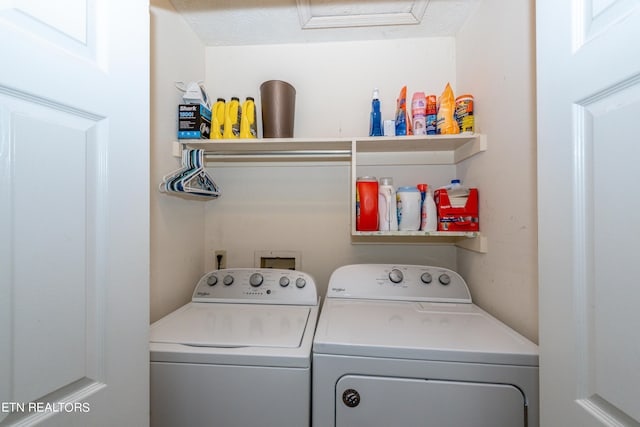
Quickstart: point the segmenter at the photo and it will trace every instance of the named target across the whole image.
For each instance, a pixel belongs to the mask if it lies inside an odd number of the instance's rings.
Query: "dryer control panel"
[[[192,302],[258,303],[269,304],[302,305],[309,305],[314,306],[318,304],[317,290],[314,279],[308,274],[300,271],[281,269],[253,268],[237,268],[216,270],[206,273],[199,281],[192,296]]]
[[[328,298],[372,299],[388,300],[437,302],[468,303],[472,302],[470,293],[465,281],[458,273],[442,267],[392,264],[355,264],[341,267],[334,271],[330,279],[327,294]]]

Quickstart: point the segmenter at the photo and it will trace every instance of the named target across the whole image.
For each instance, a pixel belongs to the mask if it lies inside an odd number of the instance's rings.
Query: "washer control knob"
[[[290,284],[290,280],[288,277],[284,276],[280,278],[279,283],[281,287],[286,287]]]
[[[213,275],[212,275],[207,278],[207,283],[209,286],[213,286],[217,284],[218,283],[218,279],[217,276]]]
[[[430,273],[426,272],[421,275],[421,281],[426,284],[430,284],[432,281],[432,277]]]
[[[358,391],[354,389],[348,389],[343,392],[343,393],[342,397],[343,403],[347,406],[351,408],[357,407],[359,405],[361,397]]]
[[[449,285],[451,281],[451,279],[449,275],[447,274],[441,274],[439,277],[439,282],[443,285]]]
[[[264,279],[263,278],[262,274],[258,273],[255,273],[251,275],[249,281],[251,286],[254,287],[258,287],[262,284]]]
[[[403,274],[400,270],[396,269],[392,269],[390,273],[389,274],[389,279],[394,283],[399,283],[403,281]]]
[[[225,275],[225,276],[223,279],[223,281],[224,285],[228,286],[232,284],[233,284],[234,280],[233,276],[229,275]]]
[[[304,288],[306,285],[306,280],[303,278],[299,278],[297,279],[296,280],[296,287],[302,289],[300,288]]]

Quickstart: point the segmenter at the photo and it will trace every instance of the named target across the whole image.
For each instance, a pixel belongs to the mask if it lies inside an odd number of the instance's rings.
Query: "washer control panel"
[[[318,305],[318,300],[315,282],[309,274],[300,271],[281,269],[253,268],[218,269],[207,273],[199,280],[192,297],[193,302],[261,303],[271,304]]]
[[[385,264],[355,264],[341,267],[334,271],[330,279],[327,294],[328,298],[374,299],[412,301],[470,303],[472,302],[470,293],[465,281],[460,275],[453,271],[442,267],[411,265]]]

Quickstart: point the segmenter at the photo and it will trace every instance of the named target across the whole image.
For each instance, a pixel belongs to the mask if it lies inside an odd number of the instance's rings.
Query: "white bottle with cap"
[[[404,187],[399,187],[397,191],[398,222],[399,226],[399,230],[419,230],[421,221],[421,195],[416,186],[406,186]]]
[[[398,231],[398,226],[396,192],[393,183],[393,178],[389,177],[381,177],[378,189],[379,200],[378,204],[379,214],[379,231]]]
[[[437,231],[437,210],[435,202],[431,190],[427,188],[425,199],[422,204],[422,215],[421,230],[426,231]]]
[[[460,179],[452,179],[450,184],[449,184],[441,188],[446,189],[452,207],[465,207],[469,194],[469,188],[463,187]]]

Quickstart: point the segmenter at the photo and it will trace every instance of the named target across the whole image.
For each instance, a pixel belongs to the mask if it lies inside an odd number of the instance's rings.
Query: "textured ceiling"
[[[474,10],[479,0],[418,0],[414,1],[392,0],[203,0],[170,0],[176,9],[185,19],[206,45],[220,46],[364,40],[396,39],[417,37],[454,36]]]

